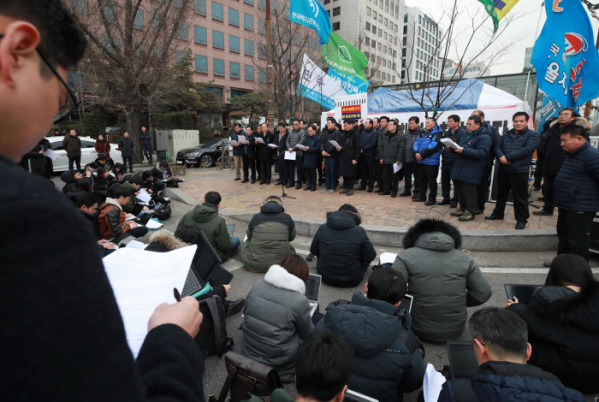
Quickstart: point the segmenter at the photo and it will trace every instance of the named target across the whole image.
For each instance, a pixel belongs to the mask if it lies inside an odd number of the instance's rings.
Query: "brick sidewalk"
[[[343,203],[350,203],[358,209],[362,217],[363,224],[408,228],[420,219],[428,217],[444,219],[462,230],[514,230],[516,223],[513,216],[513,208],[508,204],[505,213],[505,219],[501,221],[489,221],[484,219],[484,215],[489,215],[494,207],[494,203],[487,203],[485,213],[468,222],[462,222],[448,214],[455,210],[450,210],[448,205],[428,207],[421,203],[413,203],[410,196],[393,198],[363,191],[355,191],[353,196],[348,197],[337,192],[333,194],[321,193],[322,187],[318,187],[316,192],[291,189],[285,189],[287,194],[298,199],[285,198],[284,203],[287,213],[294,217],[325,221],[326,211],[336,211]],[[234,171],[225,171],[212,170],[189,174],[183,178],[187,181],[181,184],[179,189],[200,203],[207,191],[218,191],[222,197],[221,210],[231,213],[256,213],[267,196],[274,195],[281,196],[281,186],[244,183],[234,180]],[[557,220],[557,213],[552,217],[540,217],[532,215],[532,211],[537,209],[531,207],[531,216],[527,229],[555,229]],[[533,201],[541,195],[536,191],[533,195]],[[279,176],[273,173],[273,182]],[[536,200],[535,204],[541,206],[542,202]],[[400,182],[400,192],[404,184]]]

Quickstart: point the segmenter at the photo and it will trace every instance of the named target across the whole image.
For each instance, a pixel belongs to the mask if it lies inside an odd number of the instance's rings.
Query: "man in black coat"
[[[53,123],[69,115],[70,107],[60,108],[71,95],[66,83],[69,69],[75,70],[85,51],[85,36],[62,2],[57,0],[3,0],[0,4],[0,30],[2,34],[0,58],[0,99],[11,99],[0,104],[0,115],[4,116],[0,130],[0,173],[3,183],[0,199],[0,254],[2,258],[0,273],[1,336],[0,353],[4,369],[0,382],[0,394],[4,400],[32,401],[36,400],[137,401],[156,399],[174,399],[203,401],[203,384],[204,358],[193,338],[198,332],[202,318],[197,301],[190,297],[179,303],[163,304],[155,310],[148,323],[148,333],[135,360],[129,347],[121,314],[103,265],[94,234],[78,210],[46,181],[24,172],[17,162],[43,138]],[[13,127],[19,127],[18,135],[14,135]]]
[[[403,140],[403,133],[400,133],[397,124],[395,120],[391,120],[388,124],[386,132],[380,136],[378,147],[379,163],[383,169],[383,191],[378,195],[389,195],[393,198],[397,197],[399,173],[395,171],[401,163],[403,157],[405,144]]]
[[[494,151],[500,162],[498,177],[498,184],[497,203],[491,215],[484,217],[488,220],[503,220],[508,195],[511,190],[513,196],[515,218],[517,222],[516,229],[524,229],[530,216],[528,204],[528,180],[532,155],[540,143],[539,135],[534,131],[527,128],[527,124],[529,117],[526,112],[518,112],[513,115],[513,128],[503,135],[496,145]]]
[[[151,134],[147,130],[145,126],[142,125],[140,135],[140,142],[142,149],[143,154],[147,159],[150,165],[153,165],[153,158],[152,141]]]
[[[323,128],[321,134],[321,155],[323,156],[325,165],[325,187],[322,191],[327,191],[330,193],[334,193],[338,183],[338,161],[340,149],[337,149],[330,141],[335,141],[340,144],[341,140],[341,134],[336,127],[336,121],[334,117],[328,117],[326,127]]]
[[[485,116],[483,110],[477,109],[472,114],[480,117],[482,122],[483,133],[491,137],[491,149],[488,155],[478,188],[478,208],[475,214],[479,215],[483,213],[485,208],[485,204],[489,197],[490,180],[495,156],[495,152],[494,150],[496,145],[499,140],[499,135],[497,129],[487,122],[485,120]]]
[[[274,144],[274,134],[268,131],[268,125],[265,123],[261,125],[261,132],[256,135],[256,138],[260,138],[264,143],[256,142],[257,158],[260,165],[261,179],[260,184],[270,184],[272,171],[271,164],[273,156],[273,149],[268,144]]]
[[[339,193],[349,196],[353,195],[354,187],[356,178],[358,175],[358,165],[361,153],[361,147],[362,147],[360,134],[354,126],[356,120],[347,118],[344,122],[344,129],[341,136],[341,148],[339,160],[339,175],[343,177],[343,186],[344,190]]]
[[[444,146],[442,153],[441,169],[442,193],[443,198],[439,205],[445,205],[450,204],[450,208],[456,208],[458,201],[457,190],[455,180],[454,183],[454,190],[453,197],[450,197],[451,185],[451,174],[456,156],[456,153]],[[460,117],[454,114],[448,117],[447,124],[448,129],[444,133],[443,138],[449,138],[458,145],[462,136],[467,135],[466,131],[459,127],[460,123]]]
[[[375,157],[377,149],[378,137],[378,132],[374,128],[372,119],[366,119],[364,125],[364,129],[361,133],[361,138],[362,146],[360,162],[360,170],[361,184],[356,190],[364,190],[368,189],[368,193],[373,191],[375,176]]]
[[[288,173],[286,161],[284,160],[284,156],[286,149],[286,142],[288,135],[287,127],[286,122],[282,121],[277,124],[277,132],[274,137],[274,142],[278,147],[275,151],[273,156],[275,161],[275,171],[280,175],[275,185],[287,185],[288,181]]]
[[[132,140],[131,140],[127,131],[125,131],[123,136],[120,140],[118,144],[119,149],[121,152],[123,163],[123,172],[127,172],[127,162],[129,162],[129,169],[130,173],[133,173],[132,160],[133,155],[134,151],[134,145]]]
[[[243,170],[244,178],[242,182],[243,183],[249,182],[249,173],[251,169],[251,184],[254,184],[256,181],[256,147],[255,138],[252,126],[247,126],[245,134],[245,141],[243,145]]]

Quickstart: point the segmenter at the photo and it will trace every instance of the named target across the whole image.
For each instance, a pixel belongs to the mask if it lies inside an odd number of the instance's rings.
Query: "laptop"
[[[132,211],[131,212],[132,215],[139,216],[139,215],[143,209],[144,205],[137,203],[135,203],[135,204]]]
[[[311,306],[310,315],[311,317],[315,313],[318,308],[319,303],[318,302],[320,289],[322,281],[322,276],[317,274],[309,274],[309,278],[306,282],[306,289],[305,294]]]
[[[413,296],[408,294],[406,294],[403,298],[401,304],[400,303],[400,308],[406,309],[410,314],[413,302]]]
[[[229,233],[229,237],[233,237],[235,226],[234,224],[228,224],[230,225],[226,225],[228,233]]]
[[[479,366],[474,353],[473,346],[473,342],[455,341],[447,341],[447,352],[449,360],[451,378],[472,378],[478,371]]]
[[[197,249],[194,255],[190,269],[181,293],[182,296],[189,296],[198,292],[203,289],[222,262],[202,232],[201,231],[192,244],[197,245]]]
[[[509,300],[513,300],[514,297],[517,297],[520,303],[525,305],[530,303],[535,292],[543,286],[539,285],[535,285],[513,284],[504,284],[506,295]]]

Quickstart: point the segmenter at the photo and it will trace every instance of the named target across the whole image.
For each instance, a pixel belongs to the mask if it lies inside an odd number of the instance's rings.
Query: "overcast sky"
[[[521,0],[509,11],[519,17],[504,34],[503,41],[510,41],[516,38],[522,38],[519,42],[510,48],[508,55],[501,60],[500,65],[492,65],[490,75],[496,75],[521,72],[523,67],[525,48],[534,46],[535,39],[541,32],[545,19],[545,13],[542,0]],[[443,10],[454,3],[449,0],[406,0],[407,6],[420,8],[440,24],[442,28],[446,29],[448,17],[443,15]],[[472,15],[480,10],[484,11],[483,4],[476,0],[458,0],[462,11],[458,20],[458,25],[468,24],[468,14]],[[591,19],[595,33],[599,25],[596,20]],[[493,23],[489,18],[488,23],[491,28]]]

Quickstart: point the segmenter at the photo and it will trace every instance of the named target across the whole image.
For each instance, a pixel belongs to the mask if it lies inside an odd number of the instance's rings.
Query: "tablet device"
[[[450,370],[451,378],[472,378],[478,371],[479,366],[474,353],[473,346],[473,342],[451,341],[447,341],[447,350],[450,366]]]
[[[504,287],[508,300],[513,300],[514,297],[517,297],[520,303],[525,305],[530,303],[535,292],[543,286],[539,285],[535,285],[513,284],[504,284]]]

